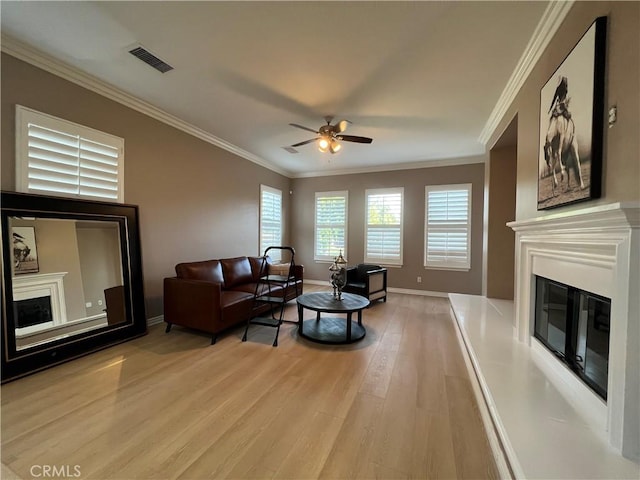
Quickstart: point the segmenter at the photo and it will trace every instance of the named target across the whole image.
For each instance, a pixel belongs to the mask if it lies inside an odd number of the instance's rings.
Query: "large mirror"
[[[6,381],[109,345],[146,333],[139,244],[137,210],[135,206],[2,192],[2,257],[3,265],[2,380]]]

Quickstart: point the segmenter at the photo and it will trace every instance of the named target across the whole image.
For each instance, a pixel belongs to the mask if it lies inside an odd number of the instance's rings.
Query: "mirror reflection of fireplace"
[[[75,219],[44,218],[36,216],[25,218],[12,216],[8,217],[10,228],[31,228],[37,232],[40,255],[40,268],[38,273],[28,274],[14,274],[13,281],[16,350],[22,350],[126,321],[125,300],[119,237],[119,224],[114,221],[86,221]]]
[[[53,324],[53,320],[51,308],[51,301],[49,296],[43,296],[14,302],[16,324],[16,328],[22,328],[45,324]]]
[[[606,401],[607,393],[611,300],[540,276],[536,276],[536,295],[534,336],[584,381],[594,391]]]

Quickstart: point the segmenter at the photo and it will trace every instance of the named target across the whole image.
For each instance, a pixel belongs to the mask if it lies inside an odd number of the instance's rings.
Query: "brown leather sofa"
[[[269,310],[269,304],[263,304],[256,310],[252,312],[254,294],[261,270],[262,257],[246,257],[241,257],[176,264],[176,277],[164,278],[164,320],[167,324],[166,332],[170,331],[172,325],[178,325],[206,332],[212,335],[212,344],[216,343],[217,335],[222,331],[247,321],[250,315],[255,316]],[[285,296],[286,301],[292,300],[302,293],[303,279],[303,265],[294,265],[295,282],[290,282],[285,291],[284,285],[270,284],[270,296]],[[267,256],[266,273],[283,274],[283,266],[273,265]],[[261,284],[259,288],[264,289],[266,285]]]

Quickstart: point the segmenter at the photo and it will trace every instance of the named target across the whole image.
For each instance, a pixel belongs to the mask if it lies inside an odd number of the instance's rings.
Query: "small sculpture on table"
[[[331,273],[331,283],[333,287],[333,296],[339,301],[341,302],[342,290],[346,284],[346,272],[347,262],[344,258],[340,250],[339,256],[335,258],[332,264],[329,269]]]

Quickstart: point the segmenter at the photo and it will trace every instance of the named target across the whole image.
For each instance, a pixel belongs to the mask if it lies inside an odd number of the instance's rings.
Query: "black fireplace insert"
[[[595,294],[536,275],[536,299],[534,336],[538,339],[600,396],[606,400],[607,393],[611,300]]]
[[[15,315],[17,328],[21,328],[41,324],[53,321],[51,305],[51,300],[49,296],[44,296],[14,302]]]

